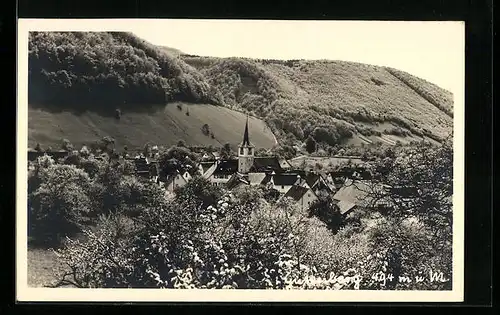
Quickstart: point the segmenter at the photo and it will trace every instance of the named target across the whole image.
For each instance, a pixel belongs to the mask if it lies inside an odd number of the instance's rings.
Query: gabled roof
[[[344,186],[339,189],[333,197],[336,200],[343,201],[347,201],[359,205],[365,202],[368,195],[369,189],[368,185],[365,183],[348,181]]]
[[[226,187],[229,189],[233,189],[241,185],[248,185],[249,183],[245,178],[238,173],[234,173],[236,174],[233,174],[226,184]]]
[[[200,162],[199,165],[201,166],[203,174],[205,174],[210,167],[212,167],[215,163],[215,161],[212,161],[208,162]]]
[[[310,189],[301,186],[295,185],[293,185],[287,192],[284,196],[285,197],[289,197],[295,200],[295,201],[299,201]]]
[[[371,192],[376,190],[387,189],[381,185],[371,186],[368,181],[357,181],[347,180],[344,186],[337,191],[333,197],[333,199],[338,201],[339,208],[340,207],[348,210],[344,211],[349,211],[354,205],[364,207],[371,206],[373,202],[375,203],[374,206],[384,204],[383,200],[375,201],[370,195]]]
[[[284,173],[286,174],[280,174],[270,175],[274,184],[274,185],[281,186],[290,186],[295,184],[299,179],[296,174],[288,174]]]
[[[272,175],[268,174],[266,174],[264,178],[262,180],[260,184],[262,185],[266,185],[271,182],[271,179]]]
[[[306,179],[305,180],[309,186],[309,187],[313,188],[318,184],[321,177],[319,174],[311,173],[310,173],[306,175],[304,179]]]
[[[177,172],[174,174],[168,175],[165,181],[164,180],[165,185],[169,185],[175,180],[184,181],[182,182],[187,183],[187,180],[183,177],[181,173],[177,173]]]
[[[337,205],[341,214],[344,214],[348,212],[353,209],[356,205],[355,203],[348,201],[347,201],[342,200],[337,202]]]
[[[266,173],[260,172],[258,173],[248,173],[248,180],[251,185],[265,184],[264,181],[266,178]]]
[[[238,160],[236,159],[232,159],[228,160],[220,160],[217,165],[214,171],[214,174],[233,174],[237,172],[238,170]]]
[[[282,171],[282,167],[281,166],[278,158],[276,157],[255,157],[254,160],[252,167],[250,168],[250,172],[256,172],[275,171]]]

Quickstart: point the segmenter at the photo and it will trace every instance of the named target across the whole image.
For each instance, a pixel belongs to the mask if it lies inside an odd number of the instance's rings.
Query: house
[[[237,173],[233,174],[226,184],[226,188],[230,190],[237,189],[241,187],[242,187],[250,185],[249,181],[243,176]]]
[[[292,169],[292,165],[285,159],[281,158],[280,160],[279,158],[279,162],[281,169],[286,170],[290,170]]]
[[[205,176],[209,171],[213,171],[215,168],[217,163],[215,162],[217,161],[204,161],[199,163],[198,164],[198,172],[201,176]]]
[[[303,172],[301,186],[308,187],[312,189],[316,195],[333,195],[336,190],[334,185],[329,184],[325,178],[321,174],[310,172],[307,173]]]
[[[283,196],[282,198],[292,198],[299,206],[301,210],[305,210],[309,208],[314,202],[318,200],[317,196],[311,188],[297,185],[293,185]]]
[[[204,152],[201,158],[202,161],[207,162],[211,162],[216,160],[217,158],[216,154],[213,153],[215,152]]]
[[[157,160],[151,160],[142,156],[140,156],[133,159],[133,162],[135,166],[136,174],[141,178],[154,182],[158,182],[159,178],[159,168]]]
[[[166,190],[170,192],[174,192],[175,189],[182,187],[188,183],[192,178],[192,176],[187,171],[183,172],[177,171],[173,174],[167,175],[167,177],[163,184]]]
[[[369,181],[361,180],[362,181],[348,179],[341,188],[337,191],[333,197],[334,201],[339,208],[340,212],[344,216],[358,208],[368,208],[372,209],[381,207],[382,206],[386,207],[387,203],[381,200],[373,200],[372,193],[380,189],[384,189],[386,188],[380,185],[373,186]]]
[[[274,172],[278,173],[283,171],[280,161],[277,157],[255,157],[255,146],[250,142],[248,130],[248,117],[247,119],[242,143],[238,147],[238,157],[235,159],[218,159],[213,162],[202,162],[199,166],[199,172],[212,183],[219,186],[224,185],[229,181],[234,174],[238,174],[244,177],[246,182],[250,185],[258,185],[265,179],[266,175]]]
[[[55,160],[56,160],[67,157],[70,153],[67,151],[62,150],[58,151],[44,151],[44,152],[28,150],[28,160],[30,161],[34,161],[39,157],[46,155],[49,156]]]
[[[203,177],[207,178],[212,184],[219,186],[223,186],[228,182],[232,175],[238,172],[238,160],[219,160],[204,173]]]

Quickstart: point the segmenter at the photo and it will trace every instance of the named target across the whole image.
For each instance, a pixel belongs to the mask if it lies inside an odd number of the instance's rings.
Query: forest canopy
[[[125,106],[129,104],[162,104],[172,101],[182,101],[217,104],[217,100],[212,97],[209,86],[197,70],[153,45],[149,44],[130,33],[84,32],[31,32],[29,39],[29,99],[32,104],[41,103],[76,107],[81,103],[85,110],[91,105],[115,105]]]

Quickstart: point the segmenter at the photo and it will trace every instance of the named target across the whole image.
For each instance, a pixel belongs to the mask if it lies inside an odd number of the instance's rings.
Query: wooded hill
[[[154,46],[129,33],[49,32],[30,33],[29,48],[29,93],[30,115],[30,143],[48,141],[60,136],[50,135],[50,130],[56,130],[59,123],[56,113],[67,112],[77,115],[84,113],[109,117],[134,114],[171,116],[174,111],[165,109],[165,104],[175,103],[183,105],[194,104],[223,106],[238,111],[248,112],[264,120],[280,141],[288,145],[310,141],[327,146],[381,142],[394,145],[398,140],[403,143],[424,138],[440,141],[453,130],[453,97],[451,93],[431,83],[399,70],[351,62],[320,60],[257,60],[242,58],[216,58],[187,55],[171,48]],[[131,134],[126,144],[141,147],[146,136],[158,132],[147,118],[141,122],[135,121],[136,134],[142,134],[136,139]],[[188,145],[192,134],[172,131],[171,127],[161,127],[165,130],[154,141],[174,142],[183,139]],[[242,128],[221,115],[219,124],[229,124],[238,136]],[[107,136],[117,137],[128,128],[127,122],[123,122],[120,127]],[[81,125],[79,129],[69,133],[96,134]],[[229,142],[224,136],[220,136],[219,143]],[[208,144],[213,144],[212,137],[206,137]],[[45,129],[44,136],[35,131]],[[185,114],[187,125],[192,124]],[[269,135],[261,135],[269,140]]]

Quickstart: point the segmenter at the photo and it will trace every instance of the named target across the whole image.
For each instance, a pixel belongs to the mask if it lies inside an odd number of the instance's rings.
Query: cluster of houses
[[[178,188],[187,184],[196,174],[205,178],[213,184],[232,190],[240,187],[262,185],[275,190],[279,192],[280,198],[291,198],[300,205],[301,209],[307,209],[323,195],[332,196],[333,200],[337,205],[342,215],[346,215],[357,208],[365,208],[369,206],[370,174],[359,167],[347,168],[341,171],[331,172],[325,175],[295,169],[285,160],[280,159],[276,156],[260,157],[255,157],[255,146],[250,142],[247,119],[244,131],[243,140],[238,147],[238,154],[236,158],[228,159],[221,158],[215,155],[205,161],[199,162],[194,172],[181,167],[164,176],[160,176],[159,166],[156,159],[141,155],[124,158],[134,162],[137,175],[147,180],[157,183],[170,192],[174,192]],[[31,158],[44,153],[33,153]]]
[[[195,172],[215,185],[231,190],[241,187],[262,185],[275,190],[280,193],[280,198],[292,198],[303,209],[307,209],[323,195],[329,195],[338,205],[341,214],[346,215],[356,208],[369,206],[370,174],[361,168],[357,167],[347,168],[341,171],[331,172],[326,175],[295,169],[286,161],[275,156],[259,157],[255,156],[255,147],[250,141],[247,121],[244,131],[243,140],[238,147],[237,158],[225,159],[215,156],[208,160],[199,163]],[[177,188],[184,186],[193,178],[192,172],[184,169],[176,170],[164,178],[158,177],[158,167],[148,168],[147,165],[155,165],[154,161],[149,161],[144,156],[136,160],[136,166],[146,174],[149,169],[151,179],[157,181],[172,193]]]

